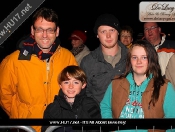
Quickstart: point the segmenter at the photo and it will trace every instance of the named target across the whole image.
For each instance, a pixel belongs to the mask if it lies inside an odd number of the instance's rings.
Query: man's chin
[[[50,49],[50,47],[42,47],[42,49]]]
[[[47,45],[43,46],[40,46],[40,48],[45,49],[49,49],[53,46],[52,45],[46,46]]]
[[[75,98],[75,95],[71,95],[73,94],[69,95],[68,93],[67,97],[71,98]]]

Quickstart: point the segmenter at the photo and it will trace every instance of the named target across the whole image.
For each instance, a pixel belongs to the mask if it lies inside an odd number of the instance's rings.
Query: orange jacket
[[[34,54],[31,56],[31,60],[18,60],[19,53],[20,51],[18,50],[9,55],[4,59],[0,65],[0,104],[5,111],[9,116],[11,118],[43,118],[43,113],[47,105],[53,101],[55,95],[57,95],[60,88],[57,82],[58,73],[59,74],[63,68],[69,65],[78,65],[72,53],[68,50],[64,48],[59,46],[55,52],[51,57],[49,63],[45,61],[41,60]],[[33,128],[38,132],[40,132],[40,126]]]

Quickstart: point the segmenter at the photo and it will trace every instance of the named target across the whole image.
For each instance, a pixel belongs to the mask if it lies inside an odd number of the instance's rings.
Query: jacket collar
[[[19,47],[20,52],[18,58],[18,60],[30,60],[33,53],[34,54],[35,53],[34,46],[27,46],[25,47],[24,44],[24,43],[31,44],[35,43],[36,45],[36,43],[33,37],[31,36],[33,35],[29,36],[28,38],[25,38],[27,39],[21,42],[23,43],[20,43],[20,49]],[[59,49],[60,49],[60,43],[61,43],[59,38],[57,37],[55,40],[55,46],[53,47],[54,49],[53,53]],[[26,47],[28,48],[27,50]]]
[[[145,83],[148,83],[147,88],[146,87],[145,91],[153,91],[154,87],[153,88],[153,83],[154,79],[151,77],[154,75],[150,74],[149,77],[148,77],[143,81],[142,85],[145,85]],[[134,81],[132,73],[129,73],[126,78],[127,82],[128,82],[127,84],[126,81],[122,83],[124,84],[122,84],[124,89],[127,89],[128,88],[128,84],[129,82],[129,88],[131,84],[132,85],[135,85],[135,81]]]
[[[92,50],[92,54],[93,58],[97,58],[99,60],[97,61],[105,62],[105,61],[102,51],[101,46],[98,47],[98,48],[93,51]],[[127,47],[123,45],[119,40],[118,43],[118,44],[121,48],[121,52],[122,56],[121,54],[121,60],[124,60],[126,58],[127,52],[128,51]]]
[[[74,101],[73,106],[77,106],[81,100],[85,97],[86,93],[85,87],[84,90],[83,88],[79,94],[75,96],[75,100]],[[65,94],[63,92],[61,88],[58,95],[59,96],[56,96],[55,100],[59,100],[60,99],[64,101],[65,102],[67,102],[65,98]],[[61,103],[62,106],[66,108],[68,105],[68,103]]]

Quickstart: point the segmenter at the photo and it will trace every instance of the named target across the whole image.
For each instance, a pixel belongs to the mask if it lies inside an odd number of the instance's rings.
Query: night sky
[[[63,47],[70,48],[70,41],[68,40],[69,36],[74,29],[80,29],[85,30],[87,31],[88,39],[87,45],[89,46],[92,51],[99,43],[94,33],[93,32],[93,27],[96,19],[100,14],[105,13],[111,13],[115,15],[119,20],[121,26],[124,25],[129,25],[133,28],[135,37],[139,33],[143,33],[143,23],[139,21],[139,5],[140,1],[134,0],[136,1],[127,1],[127,2],[123,0],[117,1],[109,0],[102,2],[104,1],[94,1],[94,2],[90,0],[86,1],[73,1],[51,0],[45,0],[43,4],[39,7],[47,7],[51,8],[56,11],[59,17],[60,34],[59,36],[61,40],[61,44]],[[8,54],[12,52],[16,49],[16,44],[21,37],[30,33],[31,16],[28,17],[25,22],[21,24],[21,25],[2,45],[4,46],[6,50],[6,54]],[[2,5],[0,9],[1,15],[0,21],[2,22],[18,5],[23,1],[21,0],[6,0],[4,4],[3,4]],[[160,23],[162,28],[163,33],[175,33],[174,28],[175,30],[175,22],[163,22],[165,23]],[[3,5],[7,8],[2,8],[3,6]]]

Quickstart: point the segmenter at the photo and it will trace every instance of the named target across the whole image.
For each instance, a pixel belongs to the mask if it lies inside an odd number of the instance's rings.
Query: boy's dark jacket
[[[67,102],[62,91],[62,89],[60,89],[59,93],[60,94],[55,96],[54,102],[48,105],[44,113],[44,119],[55,119],[59,120],[64,119],[85,119],[101,119],[100,107],[99,106],[97,102],[92,98],[86,96],[86,92],[85,89],[82,89],[80,93],[81,94],[76,95],[74,103],[72,106]],[[53,132],[64,132],[64,127],[62,127],[57,129]],[[68,131],[66,132],[73,132],[82,131],[82,130],[71,130],[69,126],[67,129]],[[42,132],[45,132],[48,126],[42,126]],[[85,129],[84,131],[86,132]]]

